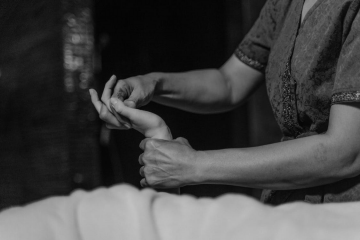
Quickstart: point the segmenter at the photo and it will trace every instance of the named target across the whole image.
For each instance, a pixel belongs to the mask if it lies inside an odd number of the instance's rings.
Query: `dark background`
[[[157,0],[141,1],[125,1],[107,0],[95,2],[95,25],[97,41],[105,46],[101,50],[102,66],[99,76],[103,84],[113,74],[117,75],[120,79],[156,71],[175,72],[206,68],[218,68],[230,57],[237,45],[254,22],[261,8],[265,1],[225,1],[221,0],[213,1],[199,0],[195,1],[183,0],[161,1]],[[272,114],[268,105],[263,87],[249,103],[232,112],[212,115],[200,115],[189,113],[151,103],[143,109],[157,113],[168,123],[174,137],[184,136],[196,150],[205,150],[252,146],[272,142],[274,138],[278,137],[277,132],[268,134],[258,127],[261,123],[254,119],[258,113],[265,111],[269,116],[271,129]],[[133,131],[114,131],[111,135],[110,152],[111,166],[115,165],[123,174],[115,174],[112,180],[109,167],[105,172],[110,184],[113,180],[128,182],[139,187],[140,177],[138,173],[139,166],[136,159],[141,153],[138,144],[144,137]],[[216,196],[228,192],[239,192],[252,195],[252,190],[238,187],[217,185],[203,185],[201,186],[190,186],[182,188],[182,193],[188,193],[198,196]],[[255,134],[263,136],[258,138]]]
[[[90,190],[100,186],[108,186],[118,183],[126,182],[138,187],[140,179],[137,159],[141,152],[138,146],[143,137],[137,131],[110,131],[103,127],[90,101],[88,87],[94,87],[101,93],[105,83],[113,73],[122,78],[157,71],[175,72],[220,67],[230,56],[256,19],[265,0],[216,0],[212,1],[192,0],[134,0],[130,1],[116,0],[0,0],[0,208],[29,202],[53,195],[65,195],[78,188]],[[143,109],[160,115],[170,127],[174,137],[185,137],[195,149],[202,150],[254,146],[279,141],[280,135],[269,105],[263,85],[245,105],[229,113],[212,115],[199,115],[188,113],[151,103]],[[229,192],[238,192],[258,197],[259,191],[237,187],[213,185],[183,187],[182,192],[200,196],[216,196]],[[72,42],[73,49],[93,74],[83,79],[81,70],[71,70],[71,80],[64,55],[65,44]],[[72,31],[79,32],[89,39],[83,44],[67,37]],[[72,16],[82,23],[74,27],[71,23]],[[81,20],[87,13],[91,14],[90,22]],[[73,58],[69,63],[77,63]],[[89,61],[94,63],[90,69]]]

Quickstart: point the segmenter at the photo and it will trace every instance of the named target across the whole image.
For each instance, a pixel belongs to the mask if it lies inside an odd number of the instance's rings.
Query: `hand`
[[[128,107],[124,105],[122,101],[116,98],[111,98],[110,102],[111,107],[114,113],[127,117],[130,121],[133,128],[137,130],[143,134],[148,138],[168,140],[172,140],[172,136],[170,130],[162,119],[157,115],[150,112],[145,111]],[[177,189],[166,189],[165,192],[179,194],[181,190]]]
[[[132,108],[128,107],[120,100],[116,98],[111,98],[110,102],[110,106],[112,109],[114,114],[117,114],[123,117],[125,117],[130,121],[132,128],[138,131],[144,135],[148,138],[154,138],[158,139],[171,140],[172,136],[170,131],[163,119],[157,115],[150,112]]]
[[[115,87],[112,97],[116,97],[123,101],[126,106],[133,108],[138,108],[147,104],[151,101],[154,93],[157,81],[154,74],[145,75],[133,77],[118,81]]]
[[[139,156],[139,163],[144,166],[140,168],[140,175],[145,178],[140,181],[142,187],[165,188],[175,188],[187,185],[195,182],[194,180],[196,176],[196,151],[192,148],[187,140],[183,138],[178,138],[175,140],[171,141],[152,139],[146,138],[140,144],[140,148],[144,150],[144,153]]]
[[[107,128],[112,129],[130,129],[131,125],[130,120],[125,117],[115,113],[113,113],[110,104],[110,99],[112,91],[112,89],[114,86],[116,82],[116,77],[112,76],[109,81],[105,84],[104,90],[100,102],[97,92],[93,89],[89,90],[91,97],[92,102],[96,109],[99,114],[100,119],[101,119],[106,122],[106,124]]]

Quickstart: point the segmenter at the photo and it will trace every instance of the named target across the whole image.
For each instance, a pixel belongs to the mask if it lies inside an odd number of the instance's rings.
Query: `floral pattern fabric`
[[[256,23],[235,51],[235,55],[244,63],[256,69],[265,73],[267,90],[273,112],[283,134],[283,141],[323,133],[327,131],[331,105],[352,102],[360,102],[360,0],[318,0],[301,21],[301,17],[304,0],[268,0],[263,9]],[[356,200],[360,200],[360,176],[333,184],[307,189],[284,191],[263,191],[263,201],[275,204],[298,200],[317,203],[322,202],[338,202]]]

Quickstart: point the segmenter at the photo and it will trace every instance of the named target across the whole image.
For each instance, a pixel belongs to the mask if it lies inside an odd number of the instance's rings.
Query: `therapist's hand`
[[[154,73],[149,73],[151,74],[142,75],[119,80],[117,81],[112,97],[116,97],[123,101],[126,106],[133,108],[138,108],[147,104],[152,100],[157,82],[157,78],[156,78]]]
[[[116,98],[107,99],[102,96],[102,101],[99,100],[97,94],[95,90],[90,91],[93,104],[99,113],[101,119],[104,120],[109,128],[122,129],[124,124],[126,129],[133,128],[141,133],[148,138],[154,138],[158,139],[171,140],[172,136],[170,130],[163,119],[156,114],[138,109],[131,108],[126,106],[120,99]],[[125,118],[127,122],[123,122]],[[107,90],[104,90],[105,95]]]
[[[140,148],[145,152],[139,156],[139,163],[144,166],[140,168],[140,174],[145,178],[141,180],[141,184],[143,187],[164,188],[175,188],[196,183],[197,169],[197,164],[196,160],[197,156],[197,152],[192,148],[187,140],[183,138],[179,138],[171,141],[145,138],[140,144]]]
[[[124,116],[114,113],[111,106],[110,99],[113,91],[112,90],[116,83],[116,76],[112,76],[109,81],[105,84],[104,90],[100,101],[97,93],[94,89],[90,89],[89,91],[91,96],[91,100],[94,106],[99,114],[100,119],[104,121],[106,123],[106,127],[110,129],[121,129],[125,130],[131,128],[131,123],[129,119]]]
[[[122,101],[117,98],[110,98],[110,106],[114,115],[124,117],[130,121],[131,127],[138,131],[148,138],[154,138],[158,139],[171,140],[172,136],[170,130],[163,119],[156,114],[138,109],[131,108],[126,106]]]

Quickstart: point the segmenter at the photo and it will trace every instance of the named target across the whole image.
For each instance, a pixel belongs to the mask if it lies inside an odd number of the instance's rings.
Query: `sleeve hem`
[[[249,66],[253,68],[262,72],[264,72],[266,65],[263,64],[258,61],[254,60],[250,58],[246,55],[238,48],[237,48],[234,53],[237,58],[244,63]]]
[[[340,103],[351,102],[360,102],[360,91],[344,91],[342,92],[334,93],[331,98],[331,105]]]

